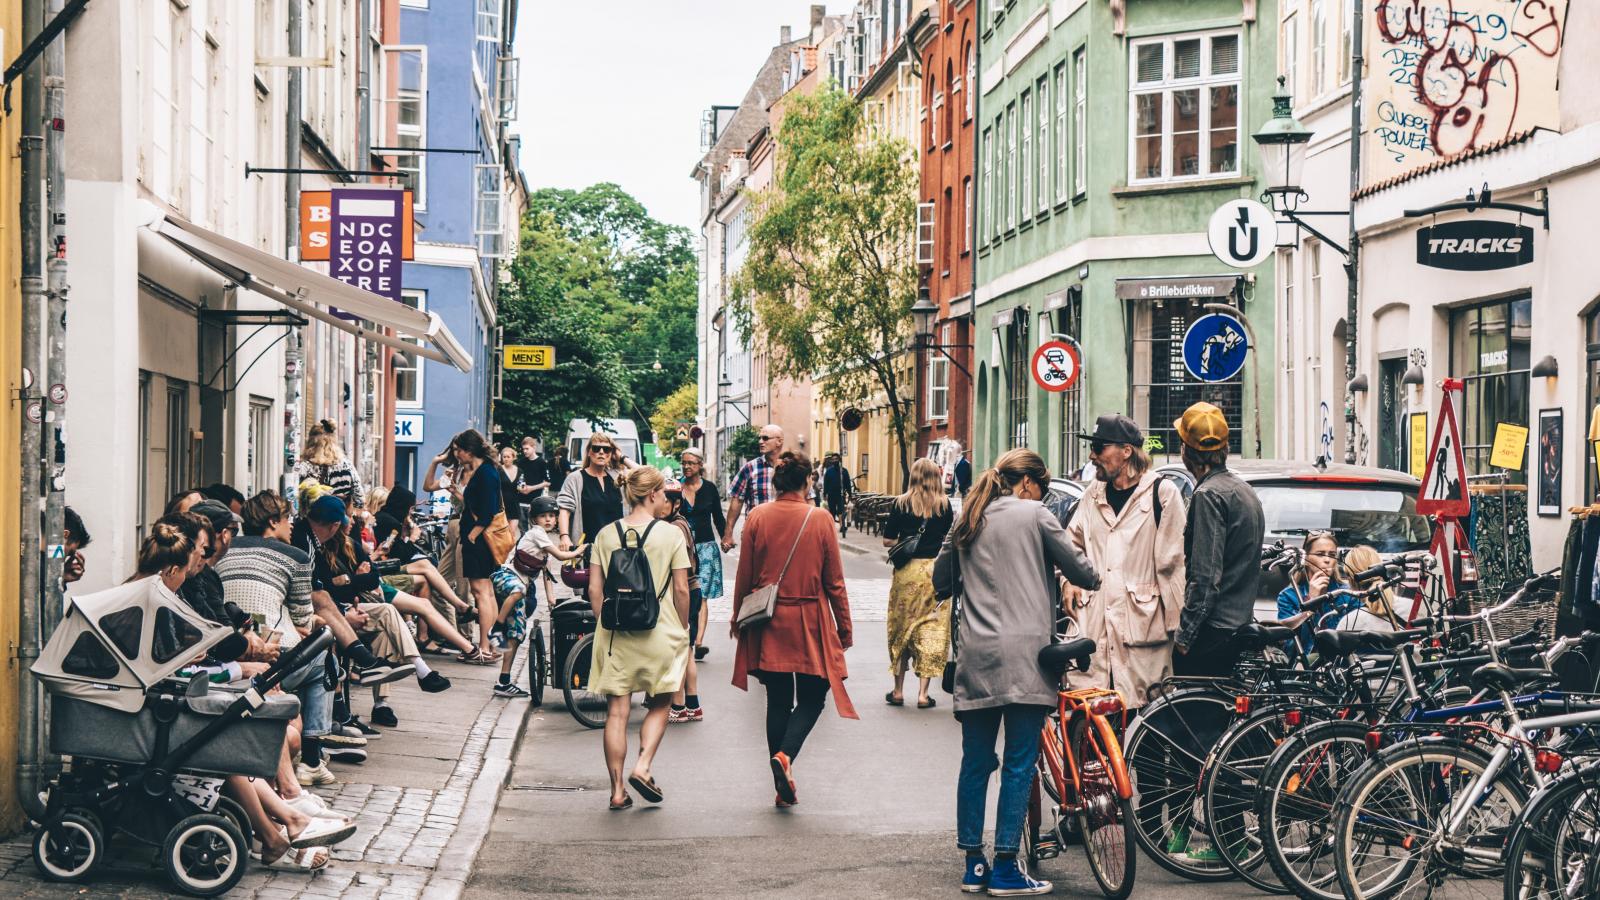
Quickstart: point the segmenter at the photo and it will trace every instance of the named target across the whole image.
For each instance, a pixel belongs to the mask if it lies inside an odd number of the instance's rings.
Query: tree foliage
[[[571,418],[633,417],[642,429],[649,426],[646,416],[680,385],[696,378],[696,261],[688,230],[654,220],[637,200],[614,184],[602,183],[581,190],[543,189],[531,193],[518,256],[511,266],[512,280],[500,299],[500,317],[506,343],[555,344],[558,366],[554,372],[505,372],[503,397],[496,410],[497,424],[509,434],[535,433],[559,442]]]
[[[679,423],[695,421],[698,408],[698,387],[696,382],[692,381],[683,384],[661,402],[652,413],[650,419],[652,430],[656,433],[658,450],[664,455],[674,455],[687,448],[688,442],[677,440],[676,431]]]
[[[910,309],[916,296],[915,230],[919,175],[906,142],[869,137],[859,104],[846,93],[831,87],[789,100],[777,137],[777,172],[772,187],[751,196],[755,211],[745,263],[732,284],[732,312],[744,332],[769,355],[774,376],[812,379],[822,395],[840,405],[861,404],[880,392],[888,402],[890,426],[898,447],[902,473],[909,473],[909,416],[895,364],[910,342]]]

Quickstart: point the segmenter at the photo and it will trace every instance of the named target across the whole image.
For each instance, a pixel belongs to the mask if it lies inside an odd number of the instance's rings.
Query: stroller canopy
[[[145,690],[170,675],[231,634],[232,630],[203,618],[166,587],[157,575],[89,595],[72,598],[62,620],[31,669],[51,692],[69,694],[86,701],[134,713],[143,708]]]

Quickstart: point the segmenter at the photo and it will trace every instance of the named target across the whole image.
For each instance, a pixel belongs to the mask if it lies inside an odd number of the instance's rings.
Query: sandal
[[[314,872],[326,867],[331,860],[331,853],[327,847],[315,847],[295,848],[286,843],[284,851],[270,857],[264,843],[260,841],[253,841],[252,844],[263,867],[283,871]],[[279,834],[287,840],[287,832],[279,827]]]
[[[896,698],[893,691],[885,693],[885,700],[888,705],[892,706],[899,707],[904,705],[904,697]]]
[[[479,647],[474,647],[470,652],[462,654],[457,658],[461,662],[476,665],[493,665],[501,662],[498,654],[486,653]]]
[[[661,803],[664,798],[664,794],[651,778],[642,778],[636,775],[630,775],[628,782],[646,801],[655,804]]]
[[[455,651],[446,648],[430,640],[430,641],[418,647],[419,653],[424,655],[443,656],[452,655]]]
[[[633,798],[625,792],[623,804],[612,803],[607,804],[610,811],[619,811],[631,808],[634,804]]]
[[[297,849],[328,847],[346,840],[355,834],[357,827],[352,821],[319,816],[311,818],[306,828],[297,835],[290,837],[290,848]]]
[[[936,699],[930,696],[924,700],[919,700],[917,703],[917,708],[922,709],[932,708],[936,706]]]

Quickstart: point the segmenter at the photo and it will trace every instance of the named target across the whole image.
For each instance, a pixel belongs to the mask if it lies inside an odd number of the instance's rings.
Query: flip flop
[[[918,701],[917,708],[922,709],[932,708],[936,706],[936,699],[930,696],[924,701]]]
[[[313,817],[307,827],[297,836],[290,838],[290,848],[301,849],[312,847],[328,847],[346,840],[355,834],[357,826],[351,821],[326,817]]]
[[[893,691],[885,693],[885,700],[888,705],[899,707],[904,705],[904,697],[896,699]]]
[[[664,794],[654,782],[653,778],[645,779],[635,775],[630,775],[628,782],[640,795],[643,799],[653,804],[661,803],[664,798]]]
[[[631,808],[634,804],[632,796],[625,793],[624,798],[624,802],[620,804],[610,803],[608,807],[610,811],[619,811]]]

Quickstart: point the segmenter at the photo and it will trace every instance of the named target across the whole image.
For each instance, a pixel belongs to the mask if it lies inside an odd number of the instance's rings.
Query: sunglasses
[[[1091,453],[1098,454],[1102,452],[1109,446],[1128,446],[1119,442],[1114,442],[1096,439],[1092,439],[1090,442]]]
[[[615,452],[615,448],[608,446],[591,446],[589,449],[591,453],[600,454],[611,454]]]

